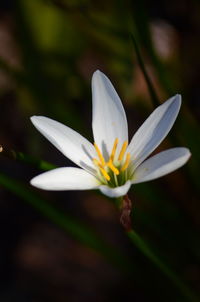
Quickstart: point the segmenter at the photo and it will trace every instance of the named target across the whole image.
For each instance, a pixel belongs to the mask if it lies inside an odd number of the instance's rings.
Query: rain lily
[[[147,119],[134,135],[129,144],[128,141],[128,128],[125,112],[119,97],[109,79],[101,71],[97,71],[93,74],[92,83],[92,94],[93,108],[92,125],[94,140],[94,144],[91,143],[77,132],[62,124],[49,118],[41,116],[32,116],[31,120],[35,127],[56,147],[68,158],[80,167],[65,167],[54,169],[37,176],[31,180],[31,184],[38,188],[48,190],[80,190],[99,189],[101,192],[110,197],[117,197],[124,196],[128,191],[131,185],[152,180],[167,174],[177,169],[186,163],[190,156],[190,151],[186,148],[181,147],[169,149],[159,153],[147,159],[147,158],[164,139],[172,127],[178,114],[181,103],[181,95],[176,95],[171,98],[158,107]]]

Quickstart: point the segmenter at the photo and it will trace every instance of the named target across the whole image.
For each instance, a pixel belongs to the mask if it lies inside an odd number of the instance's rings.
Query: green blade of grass
[[[160,105],[160,103],[154,87],[152,82],[148,74],[144,63],[139,49],[138,44],[133,34],[131,34],[131,40],[134,47],[134,48],[138,62],[144,77],[149,91],[150,97],[151,95],[152,102],[155,108]]]
[[[127,234],[133,244],[141,251],[143,255],[149,259],[163,274],[171,280],[174,285],[178,288],[181,293],[187,300],[187,301],[194,302],[198,302],[199,300],[197,296],[188,288],[186,284],[183,283],[173,270],[172,270],[160,259],[159,259],[153,251],[146,243],[135,231],[131,230],[127,232]]]
[[[148,12],[148,2],[144,1],[145,0],[142,0],[134,2],[134,8],[132,17],[132,21],[139,40],[141,45],[145,49],[148,56],[151,61],[154,68],[158,76],[159,81],[167,93],[169,95],[173,95],[175,87],[172,78],[172,76],[168,70],[163,64],[158,57],[153,44],[152,39],[150,27],[150,18]]]

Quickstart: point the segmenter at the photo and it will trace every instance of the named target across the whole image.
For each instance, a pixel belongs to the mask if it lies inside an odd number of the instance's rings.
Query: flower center
[[[96,143],[94,143],[94,145],[98,158],[94,158],[93,160],[94,164],[98,169],[100,178],[104,181],[103,182],[111,186],[116,186],[124,184],[127,178],[127,171],[126,171],[129,165],[130,161],[130,153],[125,154],[128,145],[128,141],[124,141],[124,142],[119,153],[118,158],[116,155],[116,151],[118,144],[118,138],[116,138],[114,142],[112,150],[108,161],[106,161],[102,153]]]

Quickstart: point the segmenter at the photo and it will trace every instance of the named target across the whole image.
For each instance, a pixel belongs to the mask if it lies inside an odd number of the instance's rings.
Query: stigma
[[[117,148],[119,141],[117,137],[113,143],[113,147],[108,160],[106,161],[100,149],[96,143],[94,143],[94,147],[96,151],[97,156],[98,157],[93,159],[93,162],[98,171],[105,182],[110,182],[113,178],[116,184],[117,183],[118,183],[117,179],[118,175],[119,177],[124,174],[124,173],[127,169],[130,163],[131,158],[130,153],[126,153],[126,150],[128,145],[128,141],[124,141],[124,142],[119,153],[120,154],[116,154]]]

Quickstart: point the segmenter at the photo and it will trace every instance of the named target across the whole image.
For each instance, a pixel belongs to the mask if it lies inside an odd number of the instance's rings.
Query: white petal
[[[133,137],[127,150],[127,152],[131,152],[134,168],[135,168],[146,158],[147,158],[150,153],[159,145],[166,136],[172,127],[175,121],[179,111],[181,103],[181,95],[176,95],[171,98],[161,105],[155,110],[153,112],[146,120],[138,130]]]
[[[70,128],[58,122],[46,117],[40,116],[34,116],[30,118],[34,125],[47,139],[67,157],[75,163],[85,169],[91,172],[95,173],[95,170],[91,167],[93,167],[92,159],[96,156],[95,150],[92,144],[86,139],[78,133]]]
[[[119,149],[125,140],[128,140],[128,131],[126,115],[120,99],[118,95],[110,81],[103,73],[97,70],[93,75],[92,82],[92,89],[93,111],[93,119],[92,123],[94,139],[106,158],[108,158],[108,154],[110,154],[115,140],[117,137],[119,140]]]
[[[145,161],[135,170],[132,183],[138,183],[147,181],[155,179],[172,172],[185,164],[188,160],[191,155],[190,151],[186,148],[178,147],[180,148],[173,148],[159,153],[152,157],[151,157]]]
[[[94,189],[98,187],[99,183],[97,179],[92,175],[86,171],[82,170],[84,169],[69,167],[65,167],[63,168],[58,168],[41,174],[33,178],[30,183],[34,186],[41,189],[48,190],[53,190],[57,191],[62,190],[85,190]]]
[[[130,189],[131,183],[132,182],[128,181],[122,186],[120,186],[115,188],[111,188],[105,185],[100,186],[99,188],[102,193],[109,197],[114,198],[115,198],[126,195],[129,189]]]

